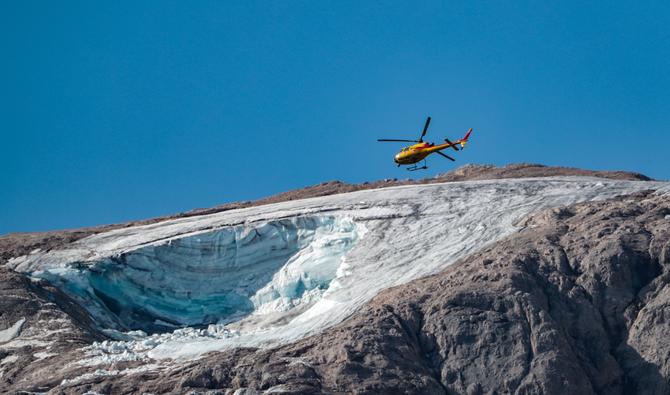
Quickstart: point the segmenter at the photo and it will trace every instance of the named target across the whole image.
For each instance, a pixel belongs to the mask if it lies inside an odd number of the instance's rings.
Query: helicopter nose
[[[399,157],[399,155],[395,155],[397,156],[394,156],[394,162],[397,163],[398,163]]]

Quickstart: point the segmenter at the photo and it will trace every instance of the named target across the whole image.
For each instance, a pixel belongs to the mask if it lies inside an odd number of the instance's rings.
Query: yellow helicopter
[[[426,121],[424,128],[419,140],[389,139],[377,139],[381,142],[415,142],[416,144],[402,148],[400,152],[394,156],[394,161],[398,166],[405,165],[415,165],[407,168],[407,170],[412,171],[427,169],[425,158],[432,153],[436,153],[452,161],[456,160],[440,151],[450,147],[459,152],[458,144],[464,148],[473,129],[469,129],[463,138],[453,142],[445,137],[445,143],[437,145],[433,143],[428,143],[423,141],[423,137],[426,135],[431,119],[430,115]],[[421,167],[416,164],[423,160],[424,164]]]

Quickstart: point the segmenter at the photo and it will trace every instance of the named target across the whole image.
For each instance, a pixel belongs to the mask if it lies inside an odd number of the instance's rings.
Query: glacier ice
[[[669,183],[624,181],[582,177],[554,177],[548,178],[495,180],[392,187],[259,206],[114,230],[81,239],[62,251],[37,251],[8,263],[16,270],[47,278],[81,300],[103,328],[121,340],[91,345],[93,363],[134,358],[192,358],[209,351],[236,346],[267,346],[292,341],[339,323],[383,289],[438,272],[459,259],[517,230],[515,223],[524,216],[538,210],[651,189],[669,193]],[[144,329],[155,334],[140,332],[120,333],[129,329]]]
[[[22,318],[8,328],[0,330],[0,343],[8,342],[18,336],[25,322],[25,318]]]
[[[178,327],[230,322],[245,316],[269,304],[264,310],[288,310],[308,296],[326,289],[335,276],[342,257],[355,244],[358,228],[350,219],[330,216],[299,216],[262,223],[257,226],[233,226],[150,245],[95,261],[91,266],[74,262],[65,268],[59,267],[33,273],[55,283],[82,302],[97,321],[110,328],[131,330],[140,329],[150,332],[160,332]]]

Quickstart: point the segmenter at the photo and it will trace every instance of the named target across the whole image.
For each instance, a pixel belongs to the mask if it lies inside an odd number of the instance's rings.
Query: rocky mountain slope
[[[91,319],[91,305],[59,284],[18,273],[11,268],[43,267],[56,257],[71,254],[83,245],[94,246],[98,239],[120,248],[114,232],[81,240],[87,243],[56,243],[54,252],[32,254],[34,260],[15,259],[0,269],[0,393],[23,391],[61,393],[313,393],[639,393],[668,394],[670,371],[668,337],[670,245],[670,187],[665,183],[616,183],[579,178],[572,182],[558,178],[536,183],[519,182],[462,184],[429,190],[395,189],[397,203],[383,203],[396,215],[361,215],[360,195],[351,195],[356,207],[344,205],[337,210],[359,213],[351,217],[372,229],[345,257],[355,274],[360,252],[377,236],[374,224],[423,222],[422,227],[404,229],[405,236],[436,231],[429,244],[458,250],[448,254],[433,253],[398,265],[379,265],[376,276],[401,275],[398,281],[355,309],[341,323],[310,332],[310,336],[260,347],[225,347],[191,359],[157,360],[139,350],[152,348],[163,337],[110,332]],[[480,222],[491,229],[461,224],[448,214],[468,209],[448,194],[483,193],[488,190],[502,197],[497,208],[515,218],[515,228],[472,250],[464,244],[454,244],[452,232],[485,235],[499,225],[494,217]],[[412,205],[404,218],[405,197],[418,193],[437,205],[437,196],[452,208],[444,212]],[[163,343],[163,356],[178,344],[191,341],[207,344],[208,330],[188,328],[178,343]],[[332,216],[342,215],[332,210],[350,199],[345,195],[336,199],[325,198]],[[456,170],[456,176],[498,173],[500,169]],[[5,257],[16,258],[17,248],[5,237]],[[166,228],[160,220],[150,227],[129,228],[126,233]],[[372,196],[389,196],[389,192],[366,195],[367,204],[378,208]],[[513,193],[518,184],[522,201],[509,200]],[[401,238],[394,241],[398,252],[413,250],[399,245]],[[337,300],[334,288],[322,298]],[[220,218],[249,215],[244,210]],[[526,164],[502,174],[516,174]],[[378,233],[385,238],[393,225]],[[126,335],[128,342],[109,341]],[[482,214],[487,217],[487,204],[482,201]],[[302,256],[315,260],[314,250]],[[336,279],[345,284],[349,274]],[[283,212],[293,206],[277,205]],[[321,200],[309,200],[317,208]],[[87,264],[78,257],[75,265]]]
[[[204,391],[217,388],[222,389],[298,393],[484,393],[605,394],[667,394],[670,388],[670,323],[670,197],[646,192],[605,201],[547,210],[524,219],[521,231],[457,263],[444,272],[384,291],[348,320],[327,331],[295,343],[267,350],[239,349],[217,353],[164,372],[130,376],[122,380],[93,380],[63,389],[73,393],[86,390],[122,392]]]
[[[38,371],[51,368],[54,359],[65,353],[74,351],[79,354],[76,358],[83,356],[77,350],[90,344],[95,341],[102,341],[108,338],[97,329],[87,313],[81,306],[47,281],[31,279],[4,266],[0,266],[0,329],[0,357],[0,393],[18,391],[23,385],[16,388],[11,385],[17,377],[30,381],[31,371]],[[60,383],[62,378],[41,376],[41,380],[46,382],[46,388]]]

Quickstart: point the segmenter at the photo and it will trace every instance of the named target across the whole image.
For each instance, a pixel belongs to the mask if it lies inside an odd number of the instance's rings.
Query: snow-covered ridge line
[[[101,309],[132,317],[144,306],[149,317],[162,317],[169,322],[191,324],[214,313],[227,314],[237,307],[248,307],[232,324],[226,320],[204,332],[175,331],[173,335],[157,335],[141,341],[143,347],[120,346],[103,348],[145,353],[154,358],[192,357],[204,352],[232,346],[262,346],[291,341],[322,330],[341,321],[382,290],[442,270],[457,260],[516,231],[514,224],[525,215],[546,208],[604,199],[648,189],[670,192],[669,183],[624,181],[579,177],[552,177],[398,186],[265,205],[114,230],[81,239],[63,250],[35,253],[11,260],[8,264],[17,270],[45,277],[65,287],[84,281],[80,297],[91,295],[111,299]],[[132,306],[114,304],[128,296],[133,300]],[[250,278],[239,276],[240,261]],[[150,292],[154,283],[160,284],[161,293]],[[193,294],[192,290],[199,287],[202,292]],[[150,299],[161,294],[161,300]]]
[[[397,192],[427,188],[457,188],[462,185],[470,185],[518,182],[566,181],[589,180],[596,182],[617,183],[628,183],[637,181],[616,181],[593,177],[581,177],[568,176],[564,177],[530,178],[468,181],[413,185],[403,185],[344,193],[269,204],[181,218],[169,219],[159,222],[116,229],[92,235],[74,242],[65,248],[47,252],[37,250],[28,255],[11,258],[7,265],[18,271],[30,272],[40,267],[44,257],[52,262],[86,262],[121,254],[131,250],[155,243],[168,242],[175,238],[187,237],[226,227],[235,226],[285,218],[301,215],[346,211],[358,214],[359,219],[373,218],[374,215],[365,215],[364,209],[374,208],[374,203],[379,200],[379,196],[388,196],[392,198],[404,194]],[[646,189],[656,189],[666,184],[662,182],[638,182]],[[338,203],[330,206],[325,204],[331,201]],[[357,202],[358,198],[367,200]]]

